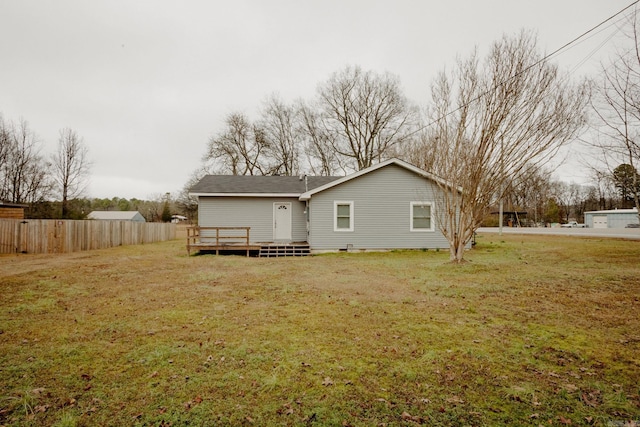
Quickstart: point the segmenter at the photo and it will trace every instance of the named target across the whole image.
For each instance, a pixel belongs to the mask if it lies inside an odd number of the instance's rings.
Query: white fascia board
[[[607,210],[589,211],[583,212],[586,214],[616,214],[614,213],[623,214],[637,214],[638,212],[636,208],[632,208],[628,209],[617,209]]]
[[[189,196],[200,197],[250,197],[279,198],[297,198],[301,195],[298,193],[189,193]]]

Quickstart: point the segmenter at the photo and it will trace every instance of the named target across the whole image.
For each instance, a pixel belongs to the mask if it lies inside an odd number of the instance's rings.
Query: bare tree
[[[586,164],[585,166],[589,171],[589,175],[593,189],[593,195],[596,202],[593,207],[596,210],[612,209],[615,196],[615,187],[613,182],[612,173],[607,164],[607,158],[600,158],[604,160],[604,164],[595,160]]]
[[[69,208],[68,201],[81,195],[86,187],[91,164],[88,155],[88,150],[84,143],[82,138],[73,130],[68,128],[60,129],[57,151],[52,155],[53,175],[62,199],[62,218],[68,218],[69,214]]]
[[[538,169],[552,159],[562,145],[573,139],[584,122],[584,110],[588,99],[584,87],[575,88],[559,75],[557,67],[543,60],[537,49],[536,37],[525,31],[514,37],[506,37],[494,43],[484,63],[480,64],[476,53],[465,60],[459,60],[451,76],[442,72],[432,85],[432,100],[428,118],[431,125],[426,127],[421,148],[428,153],[426,167],[442,178],[443,198],[436,204],[439,209],[438,226],[450,243],[450,260],[458,262],[463,261],[465,249],[483,218],[485,210],[497,196],[501,196],[508,180],[516,179],[532,167]]]
[[[329,134],[323,126],[319,112],[304,102],[300,101],[298,105],[298,111],[301,131],[305,140],[304,147],[310,171],[315,175],[329,176],[334,175],[339,172],[345,175],[346,169],[342,163],[340,158],[332,146]]]
[[[1,165],[6,165],[9,160],[9,154],[11,149],[12,141],[12,133],[10,127],[4,120],[2,114],[0,114],[0,173],[2,173],[5,168]],[[4,176],[0,174],[0,178],[4,178]],[[2,188],[0,186],[0,191]]]
[[[251,124],[250,120],[242,113],[230,113],[225,120],[226,130],[209,140],[207,153],[204,157],[204,162],[212,162],[222,172],[230,173],[234,175],[264,175],[266,171],[266,165],[262,164],[266,142],[262,130]]]
[[[286,104],[274,94],[267,98],[263,105],[259,126],[261,130],[265,145],[263,153],[264,157],[263,162],[267,164],[267,174],[276,174],[290,176],[297,175],[300,170],[300,150],[302,143],[302,131],[298,119],[298,112],[295,107]]]
[[[628,40],[632,43],[630,48],[620,50],[610,63],[602,65],[601,79],[594,83],[594,94],[592,106],[601,126],[600,130],[606,137],[605,142],[600,142],[596,145],[600,150],[606,163],[617,165],[621,163],[625,163],[635,170],[640,163],[640,27],[637,10],[629,17],[628,32]],[[632,197],[640,220],[640,195],[637,190],[640,186],[636,173],[631,188],[637,189],[633,192]]]
[[[210,172],[203,167],[201,167],[192,172],[189,178],[176,198],[176,206],[181,213],[188,218],[189,223],[197,223],[198,215],[198,198],[189,194],[192,187],[206,175]]]
[[[0,199],[16,203],[28,203],[32,204],[43,200],[50,195],[52,187],[49,174],[50,165],[40,153],[40,149],[37,137],[30,129],[27,121],[21,120],[17,126],[11,122],[5,122],[0,116],[0,151],[4,161],[0,165]]]
[[[562,221],[567,222],[573,217],[579,220],[580,213],[576,211],[576,205],[580,200],[582,196],[582,189],[577,183],[567,183],[563,181],[555,181],[551,183],[551,194],[555,199],[561,209]]]
[[[541,221],[544,210],[544,206],[550,195],[551,186],[550,177],[551,173],[544,168],[540,169],[530,167],[528,172],[512,179],[508,179],[504,186],[503,197],[505,201],[515,210],[522,210],[526,211],[527,219],[526,223],[536,226]]]
[[[350,160],[350,169],[359,170],[366,168],[390,155],[390,150],[408,139],[415,130],[413,126],[416,113],[402,93],[398,78],[389,74],[380,75],[372,72],[364,72],[358,67],[348,67],[340,72],[334,73],[328,81],[318,87],[318,93],[321,124],[333,149],[337,154]]]

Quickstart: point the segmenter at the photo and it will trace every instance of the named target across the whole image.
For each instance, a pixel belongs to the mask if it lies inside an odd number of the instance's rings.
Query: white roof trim
[[[419,175],[434,181],[440,184],[451,187],[444,180],[411,164],[396,158],[392,158],[349,175],[308,191],[300,195],[299,198],[302,202],[310,199],[312,195],[341,184],[366,174],[387,166],[393,164],[404,168]]]
[[[587,214],[637,214],[638,210],[635,208],[626,208],[624,209],[600,210],[596,211],[587,211],[583,213]]]
[[[300,195],[300,193],[189,193],[189,196],[200,197],[253,197],[276,198],[276,197],[283,198],[298,198]]]

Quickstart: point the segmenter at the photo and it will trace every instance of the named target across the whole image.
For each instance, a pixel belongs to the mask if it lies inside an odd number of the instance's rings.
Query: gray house
[[[312,252],[347,250],[373,250],[435,248],[448,248],[448,242],[435,224],[437,209],[436,200],[441,190],[437,183],[439,179],[425,171],[398,159],[391,159],[344,177],[233,176],[207,175],[192,188],[190,194],[198,197],[199,227],[250,227],[250,244],[290,244],[296,242],[307,244]]]

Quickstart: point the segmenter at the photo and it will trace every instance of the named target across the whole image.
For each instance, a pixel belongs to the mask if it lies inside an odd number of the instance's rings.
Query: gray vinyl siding
[[[435,196],[441,192],[436,184],[397,165],[389,165],[336,186],[312,195],[310,202],[310,229],[309,242],[312,250],[318,251],[346,249],[349,244],[354,250],[373,249],[381,250],[390,249],[448,248],[449,244],[435,224],[434,231],[410,232],[411,211],[410,202],[432,202],[432,221],[436,221],[434,215],[438,215],[438,203],[435,203]],[[354,232],[334,231],[334,201],[353,202]]]
[[[305,203],[300,201],[296,198],[222,197],[210,197],[200,196],[198,205],[199,225],[203,227],[251,227],[250,234],[250,242],[273,242],[273,202],[287,202],[292,204],[292,241],[299,242],[307,241]]]

